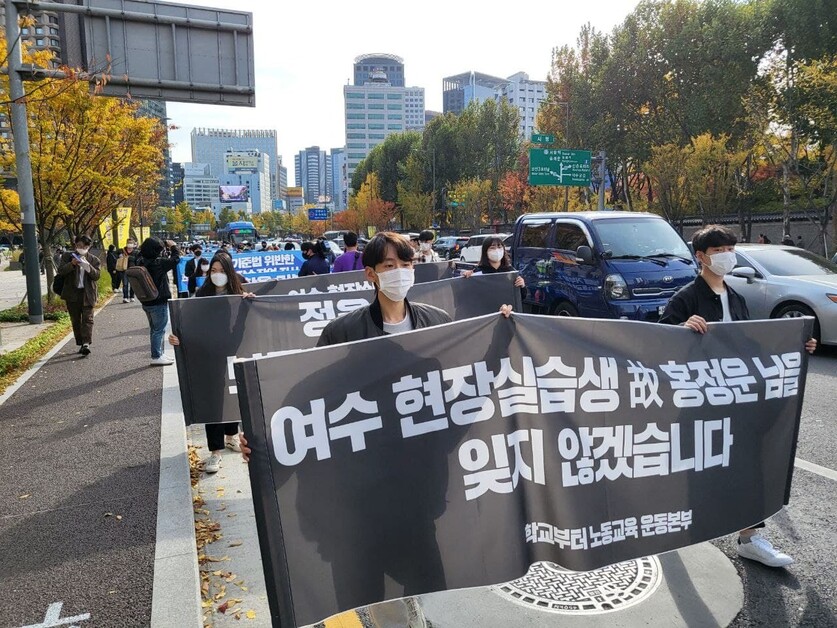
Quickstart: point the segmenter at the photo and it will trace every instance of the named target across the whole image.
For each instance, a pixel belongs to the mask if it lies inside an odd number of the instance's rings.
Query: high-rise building
[[[271,175],[271,198],[278,194],[278,169],[279,159],[277,145],[277,135],[275,130],[212,129],[208,128],[194,128],[191,135],[192,161],[199,163],[205,163],[210,165],[212,175],[218,177],[224,172],[224,162],[226,151],[244,151],[255,150],[267,154],[272,165]]]
[[[166,131],[166,139],[163,150],[163,162],[160,173],[161,179],[157,189],[158,199],[158,206],[167,207],[173,207],[176,203],[174,200],[172,193],[173,182],[170,178],[171,174],[171,159],[168,139],[168,127],[167,106],[165,101],[144,99],[139,101],[139,107],[137,110],[137,115],[156,119]]]
[[[330,157],[331,169],[332,192],[331,196],[333,211],[338,212],[346,209],[348,200],[348,174],[345,148],[332,148]]]
[[[209,164],[203,163],[185,162],[183,166],[183,193],[184,199],[193,209],[200,210],[211,208],[215,210],[219,197],[219,179],[211,175],[211,168]]]
[[[223,186],[231,186],[235,188],[246,188],[246,193],[240,197],[247,199],[238,202],[249,202],[251,213],[257,213],[272,211],[272,201],[270,191],[270,176],[271,168],[269,155],[255,150],[250,151],[228,151],[225,155],[225,171],[219,178],[219,184],[223,190]],[[218,203],[220,213],[220,206],[226,203],[219,196]]]
[[[529,138],[536,129],[536,117],[540,105],[546,97],[546,82],[531,80],[526,72],[518,72],[508,78],[507,83],[497,89],[496,100],[504,99],[518,108],[520,116],[519,129],[520,137],[524,139]]]
[[[185,200],[183,187],[184,181],[184,163],[172,162],[170,170],[169,179],[171,186],[171,194],[174,205],[177,205]]]
[[[25,14],[33,19],[34,23],[21,28],[21,38],[29,45],[29,49],[33,51],[50,51],[55,56],[51,62],[52,68],[58,68],[62,62],[62,47],[61,34],[62,14],[52,11],[39,9],[35,3],[31,8],[27,9]],[[0,25],[5,33],[5,0],[0,0]]]
[[[319,202],[321,197],[328,196],[329,185],[329,167],[326,152],[317,146],[313,146],[300,151],[295,157],[295,185],[304,189],[305,204],[315,204]]]
[[[359,56],[354,60],[354,79],[353,84],[356,86],[362,86],[369,81],[372,73],[380,71],[384,72],[389,78],[391,84],[395,87],[404,87],[405,83],[404,64],[403,59],[395,55],[383,53],[373,53]]]
[[[280,162],[278,168],[278,199],[284,201],[287,195],[288,181],[288,170],[282,163],[282,158],[280,155],[279,160]]]
[[[496,90],[506,84],[509,80],[477,72],[472,71],[461,74],[443,78],[443,113],[462,113],[472,101],[478,103],[495,98]]]
[[[369,71],[368,80],[362,85],[344,85],[347,173],[349,182],[357,166],[375,146],[383,142],[388,135],[409,130],[424,130],[424,88],[397,86],[391,82],[387,73],[381,67]],[[403,76],[403,63],[400,70]]]
[[[303,187],[293,186],[288,188],[287,193],[287,208],[290,213],[294,213],[300,210],[305,205],[304,192]]]

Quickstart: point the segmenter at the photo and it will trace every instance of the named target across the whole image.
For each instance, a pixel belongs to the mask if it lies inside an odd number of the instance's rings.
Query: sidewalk
[[[0,544],[0,585],[6,603],[0,614],[0,626],[59,625],[95,626],[150,625],[155,591],[155,559],[159,550],[158,501],[160,494],[162,381],[165,368],[149,368],[148,324],[139,304],[109,303],[96,315],[91,356],[78,357],[72,338],[60,344],[45,365],[8,396],[0,408],[0,422],[7,440],[0,464]],[[181,571],[179,581],[168,588],[194,592],[194,608],[180,607],[181,620],[167,625],[192,626],[199,622],[196,582]],[[187,539],[194,543],[190,521],[186,520]],[[165,539],[170,544],[178,535],[171,533]],[[166,468],[177,455],[163,459]],[[180,481],[188,487],[188,476]]]
[[[6,270],[7,264],[4,264],[0,270],[0,310],[6,309],[18,305],[23,300],[26,293],[26,277],[19,271]],[[47,285],[45,275],[41,275],[41,280],[42,294],[47,293]]]

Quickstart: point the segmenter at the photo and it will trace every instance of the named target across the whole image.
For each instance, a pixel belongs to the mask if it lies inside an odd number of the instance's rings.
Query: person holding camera
[[[89,252],[92,239],[85,235],[80,235],[75,238],[75,250],[63,253],[56,274],[64,280],[60,296],[66,303],[66,307],[71,319],[75,341],[81,355],[86,356],[90,354],[90,344],[92,343],[93,311],[98,299],[98,282],[100,275],[100,260]]]
[[[157,299],[142,302],[142,306],[148,320],[150,329],[151,361],[150,366],[163,366],[171,364],[175,361],[164,353],[164,344],[165,332],[168,322],[168,309],[167,302],[172,298],[168,273],[176,268],[180,259],[180,253],[175,243],[166,239],[165,244],[158,239],[150,236],[140,245],[140,254],[136,261],[136,265],[144,266],[157,289]],[[164,251],[168,252],[168,257],[163,256]]]

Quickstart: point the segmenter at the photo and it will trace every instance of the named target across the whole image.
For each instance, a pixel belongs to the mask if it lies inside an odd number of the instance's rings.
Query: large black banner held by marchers
[[[246,432],[253,448],[250,473],[274,625],[289,626],[312,623],[341,610],[404,595],[498,583],[522,576],[532,562],[548,560],[579,571],[682,547],[746,528],[779,511],[788,495],[807,364],[803,344],[812,329],[810,319],[714,324],[704,337],[684,328],[634,322],[491,315],[406,334],[312,350],[294,355],[291,369],[285,357],[248,360],[234,365]]]
[[[180,339],[180,345],[175,350],[182,403],[187,424],[240,421],[232,363],[234,357],[248,357],[314,347],[326,325],[338,316],[367,305],[375,298],[374,290],[329,291],[325,283],[318,287],[309,285],[305,290],[318,289],[315,293],[280,296],[262,296],[247,301],[236,295],[170,300],[172,333]],[[519,309],[520,291],[512,285],[518,273],[499,273],[490,275],[434,281],[414,285],[409,294],[408,299],[442,308],[455,320],[478,316],[499,310],[500,305],[510,303]],[[286,360],[286,368],[294,370],[296,357]],[[339,273],[332,275],[323,275],[312,279],[334,277],[352,273]],[[436,265],[419,263],[416,268]],[[297,280],[284,280],[275,283],[290,283]]]

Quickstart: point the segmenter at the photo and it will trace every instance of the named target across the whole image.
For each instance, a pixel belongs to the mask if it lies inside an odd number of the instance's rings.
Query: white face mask
[[[85,255],[88,253],[89,249],[90,248],[78,248],[77,246],[76,251],[79,255]]]
[[[731,252],[723,252],[710,255],[710,264],[706,267],[716,275],[723,276],[727,274],[733,270],[736,264],[736,258],[735,253],[730,251]]]
[[[134,248],[134,246],[128,245],[130,246],[126,246],[126,251],[129,253],[133,252]]]
[[[492,261],[498,262],[502,260],[505,254],[504,249],[489,249],[487,253],[488,259]]]
[[[422,242],[420,245],[420,250],[423,252],[428,252],[430,251],[432,247],[432,243],[430,242]]]
[[[228,282],[228,276],[224,273],[213,273],[209,276],[213,284],[218,287],[224,287]]]
[[[378,273],[379,289],[386,297],[392,301],[396,302],[404,300],[409,290],[414,285],[414,272],[412,268],[398,268],[387,271]]]

